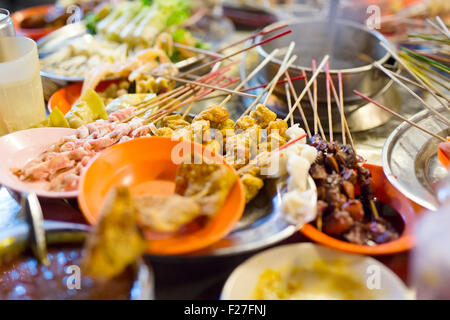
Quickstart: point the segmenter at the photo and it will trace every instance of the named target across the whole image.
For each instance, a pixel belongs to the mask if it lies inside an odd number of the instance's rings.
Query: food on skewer
[[[318,192],[318,217],[316,223],[318,229],[332,236],[337,237],[356,244],[373,245],[384,243],[397,239],[399,235],[390,222],[379,216],[377,210],[373,207],[374,201],[374,194],[371,182],[371,172],[362,166],[363,159],[357,155],[352,147],[341,145],[335,142],[331,143],[324,140],[318,136],[313,136],[309,142],[319,151],[315,163],[311,166],[310,173],[316,184]],[[358,197],[358,189],[360,194]]]
[[[41,60],[42,70],[60,75],[85,78],[89,73],[94,78],[92,68],[99,69],[96,73],[101,75],[102,80],[108,75],[113,76],[121,75],[131,60],[135,65],[137,56],[140,63],[146,62],[146,65],[158,56],[162,64],[172,61],[176,62],[192,56],[195,52],[173,46],[175,42],[190,47],[201,47],[206,46],[187,30],[180,26],[190,15],[189,1],[173,0],[159,0],[147,3],[140,1],[125,1],[112,8],[110,12],[103,10],[93,13],[86,18],[87,25],[95,35],[89,34],[74,39],[67,45],[50,54]],[[143,68],[140,69],[133,79],[142,74]],[[46,51],[45,44],[41,50]],[[122,69],[118,66],[126,66]],[[133,67],[130,72],[137,68]],[[156,53],[155,49],[161,51]],[[163,59],[163,55],[168,57]]]

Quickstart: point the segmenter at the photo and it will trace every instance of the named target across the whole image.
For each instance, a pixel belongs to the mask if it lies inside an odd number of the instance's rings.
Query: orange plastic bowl
[[[441,163],[445,168],[449,168],[450,166],[450,159],[444,153],[444,152],[439,149],[438,150],[438,154],[437,152],[438,158]],[[448,137],[447,140],[448,141],[450,142],[450,137]]]
[[[401,216],[403,220],[405,228],[402,234],[397,240],[374,246],[359,245],[343,241],[332,237],[320,231],[312,224],[307,224],[300,230],[304,235],[317,242],[336,249],[348,252],[361,254],[376,255],[392,254],[408,250],[414,245],[413,231],[415,222],[423,208],[411,201],[392,186],[384,174],[381,166],[366,164],[364,166],[370,170],[372,174],[372,180],[376,198],[394,208]]]
[[[56,27],[38,28],[22,28],[21,25],[24,20],[29,17],[34,15],[38,15],[47,14],[48,11],[54,7],[54,5],[39,5],[41,6],[36,6],[28,8],[15,12],[11,16],[12,20],[14,24],[16,32],[26,37],[28,37],[34,40],[37,40],[59,28]]]
[[[178,167],[171,159],[174,148],[182,147],[178,154],[182,156],[190,153],[194,150],[201,152],[205,149],[201,145],[183,141],[175,141],[167,137],[144,137],[116,145],[102,152],[90,165],[81,177],[79,189],[79,205],[87,221],[91,224],[97,223],[102,206],[108,193],[114,186],[123,185],[129,186],[132,195],[154,194],[169,194],[174,192],[176,171]],[[158,255],[169,255],[182,254],[198,250],[209,246],[226,236],[233,228],[241,217],[245,206],[245,195],[242,182],[238,179],[232,188],[223,206],[214,218],[205,223],[192,226],[181,232],[163,234],[146,230],[146,235],[149,243],[148,253]],[[220,156],[205,154],[206,159],[214,159],[225,164],[234,171]]]
[[[71,107],[76,101],[80,97],[82,88],[82,83],[78,82],[70,85],[66,87],[62,88],[57,91],[53,93],[48,102],[47,107],[50,114],[54,108],[58,107],[63,114],[65,114],[70,111]],[[119,83],[119,80],[110,80],[99,83],[95,90],[98,92],[101,92],[107,89],[111,84],[115,83]]]

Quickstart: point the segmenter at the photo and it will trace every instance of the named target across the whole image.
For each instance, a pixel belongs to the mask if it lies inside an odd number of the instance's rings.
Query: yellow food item
[[[341,259],[332,262],[319,259],[310,266],[287,266],[278,270],[270,269],[265,270],[260,276],[253,294],[253,298],[258,300],[291,299],[307,300],[310,299],[341,299],[345,300],[362,299],[370,299],[374,298],[376,294],[367,288],[364,280],[354,274],[354,270],[348,267],[348,261]]]
[[[245,173],[241,178],[241,180],[244,186],[245,192],[246,203],[250,202],[259,192],[263,187],[264,183],[262,179],[248,173]]]
[[[236,121],[235,126],[236,129],[240,129],[245,130],[257,124],[257,121],[253,118],[249,116],[244,116],[242,117]]]
[[[71,128],[77,128],[81,126],[100,119],[106,120],[108,117],[103,101],[99,95],[92,89],[88,89],[78,101],[74,104],[69,112],[65,116]]]
[[[55,107],[50,114],[47,120],[47,126],[52,127],[61,127],[68,128],[70,127],[69,123],[63,114],[58,107]]]
[[[262,104],[258,104],[255,109],[250,114],[251,117],[255,119],[260,126],[264,129],[268,126],[271,121],[275,121],[277,117],[275,113],[270,110]]]
[[[287,122],[281,119],[276,119],[275,121],[271,121],[268,125],[267,130],[267,134],[276,133],[285,138],[286,136],[286,131],[288,128]]]
[[[95,278],[104,278],[109,279],[119,274],[145,252],[147,248],[147,242],[144,238],[138,226],[138,212],[133,204],[128,188],[124,187],[116,187],[108,196],[100,216],[100,220],[95,227],[91,235],[86,242],[82,263],[83,273],[91,276]]]
[[[227,110],[223,107],[218,105],[213,104],[198,114],[194,119],[195,120],[207,120],[211,122],[216,124],[224,122],[229,118],[229,114]]]

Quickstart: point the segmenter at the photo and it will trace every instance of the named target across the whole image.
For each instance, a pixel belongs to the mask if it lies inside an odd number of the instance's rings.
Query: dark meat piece
[[[366,230],[367,228],[369,238],[378,244],[396,240],[399,236],[398,232],[393,228],[389,222],[381,218],[370,222],[366,224]]]
[[[358,200],[350,200],[343,204],[342,209],[343,210],[348,212],[355,221],[361,221],[364,217],[364,209],[362,203]]]
[[[354,186],[351,182],[347,181],[343,181],[342,184],[343,189],[348,198],[353,199],[355,198],[355,191]]]
[[[343,235],[344,239],[345,239],[349,242],[361,245],[363,245],[367,244],[368,240],[367,233],[365,228],[363,224],[359,222],[355,222],[348,232]]]
[[[345,211],[335,210],[324,218],[323,225],[324,232],[331,235],[338,235],[342,234],[350,229],[354,222],[352,218],[349,213]]]
[[[342,179],[348,181],[353,184],[353,185],[357,183],[357,174],[353,169],[349,169],[345,168],[341,171],[341,175]]]
[[[326,160],[326,165],[329,172],[334,172],[338,173],[340,172],[339,168],[339,164],[338,163],[334,157],[333,155],[327,155]]]
[[[325,180],[324,186],[326,189],[326,195],[325,199],[319,199],[321,200],[325,200],[329,205],[334,207],[337,208],[341,208],[342,204],[346,202],[347,201],[347,197],[343,194],[341,193],[340,188],[342,179],[341,179],[340,175],[336,174],[330,174]]]
[[[328,175],[325,169],[322,165],[316,164],[314,164],[311,166],[310,173],[313,179],[318,180],[324,180],[326,179]]]

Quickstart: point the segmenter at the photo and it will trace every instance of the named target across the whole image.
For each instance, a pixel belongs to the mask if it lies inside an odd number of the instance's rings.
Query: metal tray
[[[382,152],[382,163],[384,172],[391,183],[401,192],[410,199],[420,205],[430,210],[437,210],[438,204],[434,187],[438,181],[447,175],[446,169],[442,166],[437,158],[437,152],[439,141],[405,122],[397,127],[390,135],[385,142]],[[450,128],[427,110],[425,110],[411,117],[410,120],[431,131],[444,137],[450,135]],[[450,118],[450,112],[441,108],[439,112]]]

